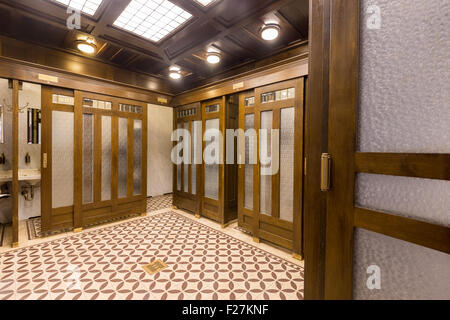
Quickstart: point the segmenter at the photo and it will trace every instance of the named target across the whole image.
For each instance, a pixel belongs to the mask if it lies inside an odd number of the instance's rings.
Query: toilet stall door
[[[297,254],[302,254],[302,231],[301,227],[302,217],[303,146],[303,133],[304,79],[297,79],[255,89],[254,94],[250,93],[241,96],[240,117],[240,128],[246,130],[255,128],[258,138],[256,143],[247,136],[246,141],[246,161],[252,155],[257,147],[258,164],[252,165],[247,162],[240,166],[239,177],[241,194],[239,209],[239,222],[241,226],[252,232],[256,240],[263,239],[292,250]]]

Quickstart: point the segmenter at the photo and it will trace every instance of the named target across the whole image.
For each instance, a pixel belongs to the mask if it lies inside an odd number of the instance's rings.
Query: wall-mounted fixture
[[[3,152],[0,156],[0,165],[5,165],[6,163],[6,158]]]
[[[34,198],[34,190],[35,186],[27,184],[26,184],[22,186],[22,191],[21,193],[25,200],[28,201],[32,201]]]
[[[170,71],[169,75],[172,79],[176,80],[181,79],[182,75],[181,72],[181,68],[177,66],[173,66],[168,70]]]
[[[31,162],[31,157],[28,152],[25,157],[25,162],[26,164],[30,164]]]
[[[279,25],[276,23],[270,22],[272,23],[267,23],[262,27],[261,32],[261,36],[263,40],[269,41],[276,40],[274,39],[278,38],[280,31],[281,30]]]
[[[84,39],[79,39],[75,41],[75,42],[77,49],[84,53],[89,54],[95,54],[97,50],[97,47],[94,39],[92,38],[88,37]]]
[[[207,62],[211,64],[218,64],[221,60],[221,54],[218,52],[213,51],[209,51],[208,53],[207,51],[206,58]]]

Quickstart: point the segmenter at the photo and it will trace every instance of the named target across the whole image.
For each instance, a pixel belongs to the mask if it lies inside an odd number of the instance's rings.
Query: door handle
[[[323,153],[321,157],[321,191],[326,192],[330,190],[330,185],[331,185],[330,181],[331,171],[331,158],[330,154],[326,153]]]
[[[45,169],[47,168],[48,162],[48,157],[47,153],[43,153],[42,163],[42,167]]]

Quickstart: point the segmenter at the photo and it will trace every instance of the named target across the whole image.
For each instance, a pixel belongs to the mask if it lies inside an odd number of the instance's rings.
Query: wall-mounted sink
[[[41,173],[39,169],[19,169],[19,181],[28,183],[33,186],[37,184],[41,181]],[[12,181],[12,172],[13,171],[10,170],[6,171],[0,171],[0,183],[8,182]]]

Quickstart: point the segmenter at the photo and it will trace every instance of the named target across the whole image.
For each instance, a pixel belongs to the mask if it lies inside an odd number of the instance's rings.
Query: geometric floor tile
[[[147,199],[147,208],[146,212],[151,212],[172,207],[172,194],[165,195],[153,197]],[[31,218],[26,221],[28,240],[31,240],[39,238],[43,236],[41,232],[41,220],[40,216],[35,218]],[[44,236],[49,236],[64,233],[71,231],[73,229],[64,229],[60,230],[55,230],[48,233]],[[121,217],[115,220],[127,219],[130,217]],[[102,224],[113,221],[103,221],[100,224]],[[95,226],[99,224],[95,224],[94,224],[91,226]],[[0,235],[1,233],[1,225],[0,227]],[[89,225],[84,228],[90,227]]]
[[[151,197],[147,199],[147,212],[151,212],[169,208],[171,208],[173,204],[173,198],[172,194],[168,194],[160,196],[152,197]]]
[[[18,249],[0,254],[0,299],[62,299],[123,300],[206,299],[219,300],[250,299],[271,300],[303,300],[304,272],[303,268],[290,262],[196,221],[173,212],[168,211],[162,213],[75,235]],[[143,267],[160,259],[168,267],[151,276]]]

